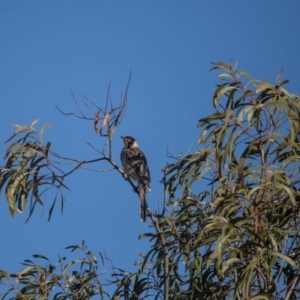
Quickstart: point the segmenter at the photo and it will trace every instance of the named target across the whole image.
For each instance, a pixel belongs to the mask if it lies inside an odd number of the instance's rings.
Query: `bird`
[[[131,136],[121,136],[122,140],[123,138],[124,146],[120,155],[121,161],[123,168],[124,174],[133,180],[137,181],[138,185],[138,190],[140,201],[140,214],[142,222],[146,222],[147,212],[146,194],[146,190],[151,191],[150,185],[151,177],[146,157],[142,151],[141,151],[135,138]]]

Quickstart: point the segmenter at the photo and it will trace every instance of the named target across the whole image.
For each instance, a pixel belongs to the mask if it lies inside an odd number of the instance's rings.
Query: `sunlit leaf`
[[[257,87],[256,92],[257,93],[259,93],[267,89],[273,89],[274,87],[274,86],[266,82],[262,82],[261,80],[261,84]]]
[[[213,98],[213,104],[215,108],[218,106],[220,99],[224,94],[232,90],[236,90],[236,87],[234,86],[228,86],[230,87],[224,86],[220,86],[216,91]]]
[[[51,124],[45,123],[47,124],[44,124],[41,128],[39,132],[39,135],[40,143],[43,144],[43,137],[44,131],[46,128],[50,128],[52,127]]]
[[[10,277],[9,273],[5,272],[7,271],[0,270],[0,275],[4,277]]]
[[[272,255],[276,256],[282,259],[286,262],[292,266],[294,266],[295,267],[296,265],[295,261],[287,256],[281,253],[277,252],[273,252]]]

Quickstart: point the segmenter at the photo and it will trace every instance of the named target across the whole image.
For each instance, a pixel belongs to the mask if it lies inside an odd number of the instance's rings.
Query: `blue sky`
[[[130,70],[132,70],[127,112],[121,125],[114,134],[114,160],[120,165],[119,154],[123,145],[119,135],[134,135],[147,157],[152,175],[152,194],[147,197],[151,210],[156,210],[162,199],[161,170],[169,160],[166,156],[168,146],[176,157],[178,153],[196,149],[199,131],[196,127],[198,119],[213,112],[212,97],[217,80],[217,73],[209,73],[210,62],[226,61],[234,63],[238,60],[238,69],[248,71],[254,78],[274,82],[279,71],[283,69],[282,79],[290,79],[290,84],[285,87],[290,91],[299,95],[300,45],[299,41],[300,23],[300,2],[295,0],[286,2],[280,1],[105,1],[98,0],[80,1],[23,1],[0,0],[0,39],[1,135],[0,149],[3,154],[6,146],[4,142],[14,132],[9,123],[28,124],[34,119],[40,119],[37,129],[46,122],[52,124],[52,128],[45,131],[44,140],[52,142],[52,150],[62,155],[82,159],[91,159],[100,156],[83,142],[87,141],[100,149],[104,140],[94,134],[93,123],[61,115],[55,105],[68,112],[76,111],[70,92],[70,87],[79,101],[83,95],[103,106],[105,101],[108,84],[111,83],[112,98],[118,105],[121,93],[125,88]],[[45,209],[39,207],[29,222],[25,224],[27,214],[9,217],[6,201],[2,193],[0,204],[1,217],[0,221],[2,242],[0,260],[0,268],[12,272],[20,270],[20,262],[36,253],[44,254],[55,263],[59,254],[68,255],[63,249],[69,245],[80,243],[83,239],[93,252],[104,251],[117,267],[135,271],[134,261],[139,259],[138,253],[145,253],[149,245],[148,241],[138,241],[138,235],[152,230],[140,222],[138,200],[127,183],[115,172],[106,173],[81,171],[67,178],[66,183],[72,191],[66,193],[65,212],[61,215],[59,209],[55,209],[51,222],[46,222],[52,193],[44,195]],[[91,167],[99,170],[104,167],[98,163]]]

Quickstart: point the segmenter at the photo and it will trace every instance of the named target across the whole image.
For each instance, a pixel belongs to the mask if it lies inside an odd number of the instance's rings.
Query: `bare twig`
[[[130,70],[128,81],[126,86],[125,93],[123,97],[121,97],[120,106],[115,107],[112,102],[111,98],[110,89],[111,85],[109,84],[106,97],[106,101],[104,109],[98,106],[98,105],[83,95],[84,101],[82,101],[83,105],[87,108],[92,116],[87,116],[81,108],[71,89],[72,98],[79,112],[78,114],[73,112],[67,113],[63,111],[56,105],[57,110],[64,115],[71,116],[90,121],[94,121],[94,129],[98,135],[98,123],[101,119],[103,122],[99,132],[101,137],[106,137],[110,140],[116,129],[120,124],[123,119],[126,110],[128,97],[128,91],[131,78],[131,72]],[[109,157],[112,157],[112,147],[110,148]],[[111,141],[108,143],[111,145]]]
[[[103,112],[101,108],[96,104],[84,95],[82,95],[84,98],[94,106],[95,106],[96,109],[99,110]]]
[[[74,95],[72,90],[71,89],[70,87],[70,91],[72,95],[72,97],[78,109],[83,117],[85,117],[79,105],[78,104],[78,103]]]
[[[87,120],[93,120],[93,118],[86,118],[88,117],[78,115],[72,112],[70,113],[66,113],[61,110],[56,104],[55,106],[58,110],[58,111],[64,115],[72,115],[78,118],[84,119]]]

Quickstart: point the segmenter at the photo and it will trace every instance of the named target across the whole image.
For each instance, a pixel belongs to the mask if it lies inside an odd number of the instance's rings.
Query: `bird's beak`
[[[124,137],[123,136],[119,136],[123,139],[124,141]]]

